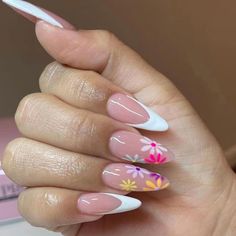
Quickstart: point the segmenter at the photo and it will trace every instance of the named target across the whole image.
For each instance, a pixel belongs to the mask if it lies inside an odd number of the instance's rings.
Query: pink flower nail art
[[[82,194],[78,200],[77,207],[80,212],[90,215],[101,215],[114,214],[133,210],[138,208],[141,206],[141,202],[137,199],[126,196],[116,194],[106,193],[85,193],[87,194]]]
[[[145,161],[146,163],[155,164],[161,164],[166,162],[166,157],[165,157],[159,153],[160,154],[154,155],[152,154],[148,156],[150,157],[146,158],[145,157]]]
[[[169,182],[167,178],[157,173],[151,172],[145,169],[141,168],[137,166],[122,164],[110,164],[104,169],[103,174],[103,180],[105,184],[113,188],[126,191],[155,191],[160,190],[166,188],[169,184]]]
[[[124,160],[134,163],[153,164],[163,164],[170,161],[174,159],[174,156],[172,152],[158,142],[150,139],[141,135],[130,132],[124,131],[118,131],[112,135],[109,145],[110,150],[113,155]]]

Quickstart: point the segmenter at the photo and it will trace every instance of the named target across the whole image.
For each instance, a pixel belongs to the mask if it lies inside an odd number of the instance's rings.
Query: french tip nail
[[[64,28],[63,25],[47,13],[40,8],[28,2],[21,0],[2,0],[2,2],[3,2],[9,6],[14,8],[22,12],[30,15],[37,18],[42,20],[52,25],[60,28]]]
[[[154,125],[153,129],[156,131],[167,131],[169,128],[169,126],[166,120],[165,120],[159,116],[157,120],[156,118],[156,125]]]
[[[163,118],[156,112],[150,108],[143,104],[137,100],[133,98],[131,99],[133,99],[146,111],[149,117],[149,119],[145,122],[141,124],[130,124],[131,126],[142,129],[152,131],[167,131],[169,127],[169,126],[166,120]]]
[[[111,211],[105,214],[112,214],[125,212],[134,210],[139,208],[142,204],[143,203],[139,200],[135,198],[130,197],[116,194],[106,193],[106,194],[114,197],[121,201],[121,205],[117,208],[112,211]]]
[[[134,210],[140,207],[142,203],[137,199],[130,197],[116,194],[108,193],[89,193],[87,194],[83,194],[78,200],[78,209],[83,213],[91,215],[102,215],[115,214]]]
[[[127,124],[128,125],[137,128],[152,131],[164,131],[168,130],[168,123],[161,116],[151,109],[137,100],[135,98],[128,95],[127,95],[119,93],[112,95],[109,99],[107,105],[107,110],[109,115],[113,118]]]
[[[148,114],[149,116],[149,120],[145,123],[141,125],[143,130],[144,129],[151,131],[162,131],[160,132],[167,131],[169,129],[169,125],[168,125],[167,121],[158,114],[151,109],[143,105],[143,106]]]

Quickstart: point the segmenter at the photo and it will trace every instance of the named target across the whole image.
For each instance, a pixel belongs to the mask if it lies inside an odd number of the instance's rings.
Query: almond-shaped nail
[[[107,110],[109,115],[113,118],[129,125],[136,128],[148,130],[153,131],[165,131],[168,129],[168,125],[166,121],[159,115],[155,112],[132,97],[128,95],[118,93],[111,96],[108,101],[107,106]]]
[[[110,139],[109,148],[112,154],[113,155],[124,160],[135,163],[154,164],[163,164],[170,161],[174,159],[174,156],[172,152],[161,144],[156,140],[152,140],[144,136],[134,133],[126,131],[119,131],[114,133]]]
[[[91,215],[102,215],[113,214],[130,211],[138,208],[141,206],[141,202],[137,199],[126,196],[116,194],[106,193],[90,193],[88,194],[84,194],[79,198],[78,203],[78,209],[83,213]]]
[[[119,190],[128,191],[126,192],[135,191],[139,192],[142,191],[157,191],[165,188],[169,186],[169,182],[167,178],[157,173],[151,172],[150,171],[137,166],[125,164],[121,164],[120,163],[116,164],[111,164],[106,167],[103,172],[102,179],[103,177],[103,182],[108,186],[115,189]]]
[[[69,23],[60,17],[55,15],[55,14],[48,11],[44,9],[34,5],[28,2],[21,0],[2,0],[2,2],[3,2],[14,9],[17,12],[32,21],[35,22],[39,19],[44,21],[54,26],[56,26],[60,28],[64,28],[73,29],[75,28]]]

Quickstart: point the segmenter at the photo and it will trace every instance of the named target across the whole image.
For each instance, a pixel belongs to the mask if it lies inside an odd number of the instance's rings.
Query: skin
[[[40,86],[42,93],[29,95],[22,100],[16,113],[16,121],[19,129],[25,137],[12,141],[6,149],[3,162],[4,171],[17,183],[30,187],[19,196],[19,209],[23,216],[33,225],[61,232],[67,236],[101,235],[106,236],[135,235],[139,236],[156,234],[166,236],[190,235],[195,236],[228,236],[236,234],[236,180],[235,175],[226,162],[222,149],[186,99],[169,80],[149,65],[137,54],[118,40],[114,35],[105,31],[79,31],[59,29],[39,21],[36,25],[36,33],[40,43],[56,61],[47,67],[40,78]],[[101,217],[84,215],[76,209],[76,202],[83,191],[93,192],[100,191],[118,192],[105,186],[100,179],[101,171],[108,163],[118,161],[109,152],[107,145],[110,135],[117,129],[139,132],[168,146],[174,153],[176,158],[174,162],[158,167],[145,167],[167,176],[171,183],[169,188],[159,192],[129,194],[143,201],[142,207],[138,210],[126,213]],[[117,92],[124,92],[135,96],[139,101],[157,111],[169,122],[170,131],[162,133],[156,132],[138,131],[108,117],[106,111],[106,104],[108,97]]]

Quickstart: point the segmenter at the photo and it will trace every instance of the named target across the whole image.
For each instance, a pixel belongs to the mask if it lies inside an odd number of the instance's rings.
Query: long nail
[[[135,163],[154,164],[163,164],[170,161],[174,159],[174,156],[172,152],[158,142],[150,139],[144,136],[130,132],[124,131],[119,131],[114,133],[110,139],[109,146],[111,153],[115,156],[124,160]]]
[[[120,190],[129,191],[127,192],[134,191],[157,191],[166,188],[169,184],[169,182],[167,178],[160,175],[160,174],[148,171],[148,170],[136,166],[125,164],[110,164],[104,169],[103,174],[103,180],[106,185],[112,188]]]
[[[40,19],[54,26],[56,26],[60,28],[73,29],[75,28],[71,25],[71,24],[60,17],[44,9],[34,5],[28,2],[20,0],[2,0],[3,2],[14,9],[14,10],[28,19],[34,22],[35,22]]]
[[[159,115],[155,112],[138,101],[132,97],[130,96],[118,93],[119,94],[112,95],[109,99],[107,105],[107,110],[109,115],[113,118],[119,121],[126,123],[131,126],[142,129],[153,131],[165,131],[168,129],[168,125],[166,121]]]
[[[141,206],[141,202],[138,200],[134,198],[129,197],[116,194],[106,193],[92,193],[88,194],[84,194],[79,198],[78,203],[78,209],[83,213],[91,215],[103,215],[112,214],[130,211],[138,208]]]

